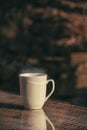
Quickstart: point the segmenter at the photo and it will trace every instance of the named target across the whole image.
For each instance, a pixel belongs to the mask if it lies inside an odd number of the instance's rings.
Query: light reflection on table
[[[11,94],[4,92],[0,92],[0,130],[87,130],[87,109],[86,107],[82,107],[74,105],[64,102],[59,101],[57,100],[49,99],[45,104],[43,107],[43,109],[33,110],[26,110],[23,106],[21,98],[19,95]]]

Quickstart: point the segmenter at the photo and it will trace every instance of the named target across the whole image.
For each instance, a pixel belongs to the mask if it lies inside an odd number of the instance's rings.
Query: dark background
[[[4,0],[0,2],[0,89],[3,90],[10,91],[15,93],[19,93],[19,79],[18,74],[22,72],[32,72],[43,71],[47,73],[49,78],[53,78],[56,82],[56,86],[55,95],[59,95],[64,97],[67,96],[75,95],[75,89],[87,89],[87,83],[83,84],[85,80],[86,82],[86,78],[78,85],[79,79],[78,77],[82,75],[84,69],[87,70],[87,62],[86,64],[87,58],[86,54],[87,46],[87,0],[23,0]],[[81,72],[79,75],[78,68],[82,64]],[[81,59],[82,56],[82,61]]]

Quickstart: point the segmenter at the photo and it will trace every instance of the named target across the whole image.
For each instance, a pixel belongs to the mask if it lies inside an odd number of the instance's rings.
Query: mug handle
[[[45,99],[45,103],[48,99],[53,93],[55,89],[55,84],[53,79],[49,79],[48,81],[47,79],[47,84],[50,82],[52,82],[52,90],[51,91]]]
[[[47,121],[50,125],[52,128],[52,130],[55,130],[55,128],[53,124],[45,114],[45,116]]]

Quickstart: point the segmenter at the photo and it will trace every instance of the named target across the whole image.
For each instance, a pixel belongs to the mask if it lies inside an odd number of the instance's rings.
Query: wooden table
[[[43,107],[43,109],[35,110],[26,110],[23,106],[23,104],[20,96],[18,95],[12,94],[5,92],[1,91],[0,94],[0,130],[87,130],[87,107],[82,107],[73,105],[66,102],[58,101],[60,100],[49,99],[45,104]]]

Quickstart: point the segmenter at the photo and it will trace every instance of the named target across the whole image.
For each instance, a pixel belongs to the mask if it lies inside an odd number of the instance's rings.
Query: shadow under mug
[[[44,104],[49,98],[53,93],[55,88],[55,83],[53,79],[47,79],[47,74],[43,73],[21,73],[23,74],[19,74],[20,91],[20,93],[22,97],[24,105],[25,108],[28,109],[38,109],[42,108]],[[51,91],[46,97],[47,86],[49,85],[47,85],[50,81],[52,84],[51,83],[52,87]]]

